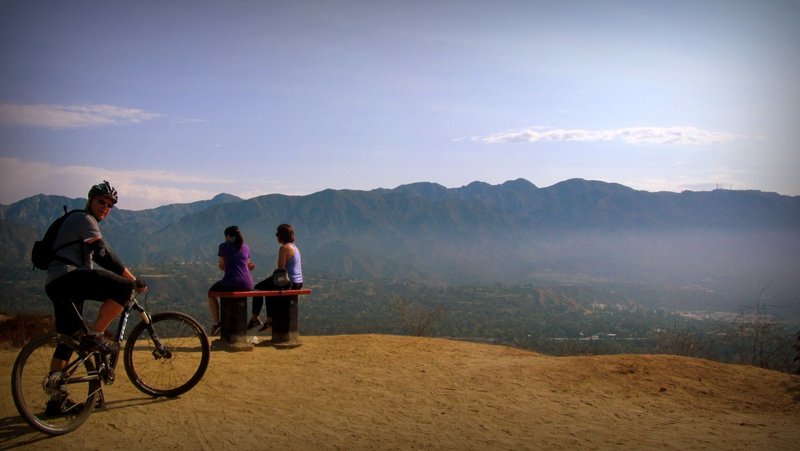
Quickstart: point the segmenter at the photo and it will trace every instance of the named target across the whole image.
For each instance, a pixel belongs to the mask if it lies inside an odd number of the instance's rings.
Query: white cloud
[[[45,104],[31,105],[11,103],[0,103],[0,125],[8,125],[65,129],[114,125],[136,124],[161,117],[164,115],[146,112],[138,109],[99,104],[93,105],[61,105]]]
[[[743,138],[735,133],[702,130],[695,127],[637,127],[603,130],[563,129],[532,127],[525,129],[492,134],[487,136],[470,138],[472,141],[490,144],[527,142],[527,143],[550,142],[600,142],[619,141],[631,144],[662,144],[699,145],[720,144]]]
[[[187,203],[210,199],[223,192],[247,199],[270,193],[280,193],[290,195],[306,195],[307,191],[298,191],[297,186],[284,184],[277,180],[270,180],[260,173],[251,178],[242,178],[242,174],[237,172],[230,178],[221,177],[212,173],[196,173],[145,169],[119,170],[88,166],[61,166],[44,162],[33,162],[11,157],[0,157],[0,204],[7,205],[37,194],[58,195],[73,198],[81,198],[86,196],[90,187],[107,179],[119,192],[119,208],[130,210],[148,209],[170,204]]]
[[[120,171],[88,166],[57,166],[46,163],[24,161],[16,158],[0,157],[0,203],[7,204],[38,194],[62,195],[69,197],[85,197],[91,186],[104,180],[109,180],[120,193],[120,208],[135,210],[144,209],[174,203],[184,203],[209,199],[222,191],[220,187],[233,186],[234,181],[197,174],[180,173],[169,171],[152,171],[132,170]]]

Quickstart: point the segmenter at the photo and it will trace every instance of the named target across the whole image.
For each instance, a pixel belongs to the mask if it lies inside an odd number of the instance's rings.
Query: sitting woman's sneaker
[[[220,332],[221,328],[219,323],[214,323],[209,334],[209,336],[216,336],[220,334]]]
[[[247,326],[248,331],[249,330],[255,327],[263,324],[260,318],[252,318],[249,322]]]

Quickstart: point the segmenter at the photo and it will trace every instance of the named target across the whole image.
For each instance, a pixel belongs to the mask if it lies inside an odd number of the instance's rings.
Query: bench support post
[[[299,296],[311,294],[311,289],[299,289],[295,290],[257,290],[224,292],[220,291],[209,291],[208,296],[220,298],[220,321],[222,342],[227,343],[229,350],[253,350],[253,344],[248,340],[247,331],[248,314],[247,305],[247,297],[258,296],[264,296],[268,303],[268,315],[272,321],[272,339],[270,344],[277,348],[293,348],[301,345],[299,334],[299,316],[298,312]]]
[[[299,316],[298,311],[298,295],[291,296],[282,296],[275,299],[272,319],[273,323],[272,328],[272,345],[278,348],[293,348],[301,345],[298,329]]]
[[[247,297],[240,297],[236,298],[220,298],[220,319],[221,337],[230,351],[253,351],[253,345],[248,342],[247,331]]]

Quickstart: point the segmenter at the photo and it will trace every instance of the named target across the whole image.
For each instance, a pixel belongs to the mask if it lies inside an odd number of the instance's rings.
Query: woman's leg
[[[212,318],[213,323],[212,328],[213,332],[214,328],[219,326],[220,318],[219,300],[215,297],[208,296],[208,303],[210,314]],[[222,284],[221,281],[218,281],[209,288],[209,292],[228,291]]]
[[[263,297],[257,296],[252,297],[251,317],[248,323],[248,329],[255,327],[262,324],[259,318],[260,314],[263,304]],[[253,290],[259,290],[259,284],[256,284],[253,288]]]
[[[263,304],[266,304],[266,319],[259,331],[263,331],[269,328],[272,322],[270,303],[273,298],[271,297],[264,299],[264,297],[253,297],[253,310],[254,318],[257,318],[257,316],[260,312]],[[271,276],[263,280],[254,286],[254,290],[261,290],[265,291],[276,290],[272,277]]]
[[[275,310],[277,305],[282,302],[284,302],[289,298],[283,297],[271,297],[266,301],[266,305],[268,320],[271,321],[273,316],[272,314]],[[297,284],[293,282],[289,288],[289,289],[294,290],[301,289],[303,285],[302,283]],[[273,285],[273,290],[279,289]]]
[[[208,301],[209,309],[212,319],[214,325],[218,324],[220,320],[219,306],[219,302],[217,298],[208,297]]]
[[[259,317],[263,304],[263,297],[258,296],[254,296],[252,299],[252,307],[251,312],[252,314],[251,319],[254,319]]]
[[[252,308],[251,312],[252,314],[251,319],[255,319],[259,317],[262,307],[264,303],[264,298],[260,296],[254,296],[252,299]],[[254,284],[254,290],[261,291],[270,290],[272,285],[272,281],[271,277]]]

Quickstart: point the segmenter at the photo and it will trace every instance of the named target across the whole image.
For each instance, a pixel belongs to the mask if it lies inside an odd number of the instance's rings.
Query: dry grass
[[[26,314],[25,313],[12,316],[0,314],[0,349],[8,349],[21,347],[32,338],[55,329],[52,315]]]

